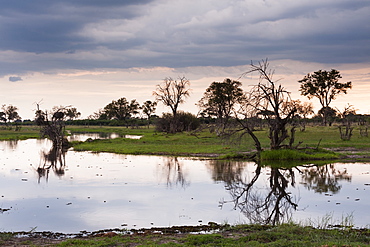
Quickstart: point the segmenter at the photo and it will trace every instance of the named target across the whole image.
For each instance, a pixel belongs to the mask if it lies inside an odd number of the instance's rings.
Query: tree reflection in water
[[[276,224],[288,221],[291,217],[291,211],[293,208],[295,211],[298,205],[293,199],[290,192],[286,192],[290,181],[291,186],[295,186],[295,179],[293,169],[270,168],[269,186],[266,195],[260,189],[255,187],[254,185],[260,176],[262,167],[261,165],[257,165],[254,177],[249,182],[243,181],[239,181],[227,187],[232,197],[235,204],[235,208],[239,208],[244,215],[251,221],[249,222],[264,224]]]
[[[221,208],[224,203],[232,202],[234,205],[234,209],[239,209],[247,218],[251,223],[268,224],[276,225],[277,224],[287,222],[292,218],[292,212],[298,208],[298,199],[289,192],[289,185],[295,188],[296,180],[295,172],[299,172],[301,175],[302,183],[306,188],[311,189],[318,193],[328,192],[337,193],[341,188],[338,181],[342,180],[351,181],[352,176],[348,174],[346,169],[342,170],[336,169],[334,164],[318,165],[303,165],[292,166],[292,164],[265,164],[262,166],[257,163],[253,173],[245,171],[246,163],[242,162],[220,161],[210,161],[208,165],[211,171],[212,177],[215,181],[224,181],[226,190],[228,190],[231,196],[232,201],[224,201],[220,202]],[[267,174],[268,178],[268,182],[262,189],[257,180],[263,180],[261,174]],[[252,174],[254,177],[247,177]]]
[[[50,169],[52,169],[56,175],[60,177],[64,175],[65,173],[65,155],[68,149],[64,149],[59,147],[54,146],[48,151],[50,152],[44,151],[42,151],[41,158],[42,162],[41,160],[42,166],[41,163],[37,169],[38,177],[38,183],[40,183],[41,177],[45,177],[46,181],[48,181],[48,178]]]
[[[189,186],[190,183],[186,180],[186,174],[184,174],[182,167],[182,163],[179,161],[177,157],[167,157],[163,166],[162,167],[162,172],[166,180],[167,187],[171,187],[180,185],[181,187],[185,188],[185,187]]]
[[[2,141],[5,143],[7,148],[12,149],[16,149],[18,145],[19,140],[9,140],[5,141]]]
[[[342,186],[338,182],[341,180],[347,181],[351,181],[352,177],[349,173],[348,175],[346,168],[342,171],[336,169],[334,164],[327,164],[321,166],[317,165],[313,165],[302,170],[302,180],[304,186],[309,190],[313,190],[317,193],[326,193],[330,192],[334,194],[338,193]]]
[[[244,162],[231,161],[217,160],[212,160],[207,166],[209,169],[211,173],[212,179],[217,182],[218,181],[223,181],[228,185],[236,182],[241,180],[242,172],[243,172],[246,165],[246,163]]]

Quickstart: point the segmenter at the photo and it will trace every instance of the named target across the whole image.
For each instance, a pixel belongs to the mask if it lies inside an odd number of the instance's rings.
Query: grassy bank
[[[38,126],[23,126],[19,129],[17,131],[15,126],[8,127],[3,125],[4,126],[0,126],[0,140],[23,140],[33,138],[40,138],[40,133],[39,135],[40,130]]]
[[[278,247],[287,246],[353,246],[369,246],[370,242],[370,229],[348,229],[342,230],[336,229],[326,230],[300,226],[292,224],[285,224],[277,226],[250,225],[226,226],[221,228],[217,233],[207,234],[172,233],[165,231],[153,231],[155,230],[136,232],[133,234],[122,234],[111,232],[102,233],[95,236],[62,240],[39,238],[15,238],[13,234],[0,233],[0,244],[8,246],[113,246],[280,246]]]
[[[231,138],[220,138],[206,130],[194,133],[185,132],[174,134],[169,134],[157,132],[152,128],[146,128],[146,127],[135,129],[123,127],[97,127],[75,126],[67,126],[67,130],[76,133],[84,133],[91,132],[116,133],[122,135],[139,135],[143,137],[139,140],[120,138],[109,140],[96,140],[85,142],[74,143],[74,149],[81,151],[108,152],[127,154],[179,155],[195,155],[231,157],[240,157],[244,154],[254,150],[254,144],[252,139],[248,135],[244,135],[241,139],[235,136]],[[334,126],[330,127],[314,126],[316,127],[307,127],[305,132],[296,131],[295,143],[302,142],[299,147],[329,148],[335,151],[339,150],[346,154],[354,153],[368,155],[370,154],[370,137],[361,137],[358,129],[354,129],[352,137],[350,141],[344,141],[340,139],[338,128]],[[339,157],[335,154],[326,152],[316,152],[312,151],[297,153],[290,153],[284,151],[279,154],[273,153],[265,154],[265,160],[282,160],[294,157],[298,160],[317,159],[330,159]],[[22,126],[21,130],[15,131],[14,129],[0,128],[0,140],[39,138],[39,128],[36,126]],[[269,147],[268,130],[255,131],[255,133],[261,142],[263,148],[267,150]]]
[[[79,128],[75,127],[70,129],[73,132],[97,132],[100,130],[106,132],[115,132],[121,134],[142,135],[142,139],[136,140],[121,138],[110,140],[95,140],[90,142],[78,143],[74,143],[74,149],[82,151],[111,152],[129,154],[190,155],[208,155],[215,154],[224,157],[241,157],[241,153],[246,153],[254,150],[254,144],[252,139],[246,135],[241,138],[236,137],[222,139],[207,130],[195,133],[190,133],[186,132],[174,134],[168,134],[155,132],[153,128],[134,129],[118,127],[114,128],[110,127],[96,128]],[[297,153],[288,153],[288,151],[279,154],[283,156],[277,159],[282,159],[294,157],[299,160],[316,159],[332,159],[340,157],[332,152],[328,152],[319,148],[329,148],[341,150],[348,154],[354,151],[358,153],[369,154],[370,148],[370,138],[360,136],[359,132],[355,129],[351,141],[341,141],[337,127],[307,127],[305,132],[296,131],[296,142],[302,142],[299,147],[301,148],[308,147],[315,148],[319,147],[318,151],[310,150]],[[267,130],[254,132],[259,138],[264,149],[269,149],[269,142]],[[265,159],[269,159],[273,156],[277,157],[275,152],[270,154],[266,154]]]
[[[268,150],[261,152],[261,160],[264,161],[274,161],[297,160],[324,160],[337,159],[341,156],[340,155],[334,152],[320,148],[318,149],[310,149],[294,150],[290,149],[274,150]]]

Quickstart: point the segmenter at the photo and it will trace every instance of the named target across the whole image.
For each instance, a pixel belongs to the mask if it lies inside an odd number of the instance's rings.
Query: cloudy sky
[[[152,91],[166,77],[186,76],[191,82],[192,94],[182,109],[197,113],[196,103],[211,82],[221,81],[226,77],[236,79],[249,68],[250,62],[268,58],[277,78],[291,92],[293,97],[308,100],[298,95],[299,81],[305,75],[320,69],[327,70],[334,68],[340,71],[343,77],[341,82],[352,81],[354,87],[346,96],[339,96],[331,106],[341,108],[349,102],[361,113],[370,113],[370,0],[154,0],[11,0],[0,0],[0,104],[16,105],[23,119],[33,118],[34,102],[41,102],[41,109],[49,109],[57,105],[73,105],[86,117],[112,101],[122,97],[136,99],[141,103],[148,99],[153,100]],[[252,76],[241,80],[245,89],[257,81]],[[169,110],[160,106],[157,114]],[[318,110],[317,100],[312,100]]]

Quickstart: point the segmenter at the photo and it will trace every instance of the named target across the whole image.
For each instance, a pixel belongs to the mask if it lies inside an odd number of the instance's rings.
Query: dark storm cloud
[[[61,52],[76,49],[90,49],[97,45],[82,37],[75,34],[88,23],[98,22],[105,19],[129,19],[135,17],[136,13],[133,7],[139,4],[144,4],[150,1],[69,1],[48,1],[44,0],[28,1],[19,1],[0,1],[0,30],[2,34],[0,41],[0,49],[40,53],[45,52]]]
[[[45,0],[25,1],[0,1],[0,74],[20,74],[29,71],[41,71],[63,69],[119,68],[161,66],[175,67],[194,66],[229,66],[245,64],[253,60],[269,57],[271,59],[290,59],[302,61],[330,63],[357,63],[370,61],[370,2],[366,0],[304,0],[300,1],[280,0],[233,0],[229,1],[219,0],[151,0],[143,1],[131,0],[127,1],[115,0],[102,1],[98,0],[79,0],[53,1]]]

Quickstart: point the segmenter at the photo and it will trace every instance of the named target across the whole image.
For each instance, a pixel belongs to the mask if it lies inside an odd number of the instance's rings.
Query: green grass
[[[35,126],[21,126],[20,130],[16,130],[15,126],[8,127],[3,125],[4,126],[0,126],[0,140],[21,140],[33,138],[39,138],[40,136],[40,131],[39,127]]]
[[[361,137],[360,134],[359,127],[355,127],[353,131],[353,135],[350,141],[345,141],[341,140],[338,128],[337,126],[326,127],[320,126],[316,126],[312,127],[307,127],[305,132],[296,131],[296,141],[303,141],[302,146],[307,146],[305,145],[316,147],[320,141],[320,147],[328,148],[353,147],[359,149],[368,149],[370,146],[370,137]]]
[[[89,126],[67,126],[66,128],[73,133],[85,133],[89,132],[94,133],[100,132],[111,133],[116,133],[122,135],[139,135],[144,136],[139,140],[135,140],[122,138],[118,138],[113,140],[95,140],[91,142],[78,143],[74,143],[75,150],[101,152],[109,152],[125,154],[179,155],[203,155],[207,156],[213,154],[220,156],[222,158],[245,158],[246,154],[254,150],[254,144],[252,139],[248,135],[244,135],[241,139],[237,137],[222,139],[207,130],[202,131],[195,134],[186,132],[174,134],[168,134],[156,132],[153,127],[149,128],[143,127],[139,128],[113,127],[109,126],[103,127]],[[295,138],[296,143],[303,142],[298,146],[301,148],[307,147],[355,149],[358,154],[363,154],[368,155],[370,150],[370,137],[361,137],[359,133],[359,129],[355,128],[352,137],[350,141],[344,141],[340,139],[338,128],[334,126],[330,127],[314,126],[316,127],[307,127],[305,132],[297,130]],[[317,152],[310,150],[302,152],[297,152],[283,151],[280,153],[265,153],[263,159],[268,160],[276,160],[293,159],[297,160],[318,159],[329,159],[336,158],[336,154],[319,151],[321,152]],[[35,138],[39,138],[39,128],[36,126],[22,126],[21,131],[10,130],[2,126],[0,129],[0,140],[5,140]],[[255,132],[265,150],[269,150],[268,130],[264,130]]]
[[[335,159],[339,158],[339,155],[333,152],[322,149],[309,149],[299,150],[285,149],[282,149],[278,150],[266,150],[262,152],[261,153],[261,160],[263,161],[274,160],[274,161],[279,160],[326,160]]]
[[[123,134],[131,134],[144,136],[139,140],[135,140],[120,138],[113,140],[96,140],[92,142],[76,143],[74,145],[75,150],[86,150],[100,152],[110,152],[128,154],[148,154],[171,155],[217,154],[222,158],[245,158],[245,154],[254,150],[254,144],[252,139],[246,135],[241,139],[236,137],[225,139],[220,139],[214,134],[206,130],[198,132],[196,136],[187,132],[174,134],[157,133],[151,128],[133,129],[121,127],[111,128],[104,128],[79,128],[71,129],[72,131],[81,132],[84,130],[91,132],[95,132],[101,130]],[[300,152],[288,150],[281,150],[278,152],[264,152],[263,157],[264,160],[283,160],[287,159],[304,160],[333,159],[339,157],[335,153],[326,151],[320,148],[354,148],[360,153],[368,154],[370,149],[370,138],[360,136],[358,131],[354,130],[354,135],[350,141],[344,141],[340,139],[339,132],[337,127],[319,127],[307,127],[305,132],[297,131],[295,139],[297,143],[301,141],[300,148],[308,147],[312,148]],[[267,130],[255,132],[261,142],[262,146],[265,150],[269,150],[269,142]],[[313,148],[320,147],[315,151]]]
[[[224,143],[218,137],[205,133],[200,137],[196,137],[187,133],[169,134],[157,133],[151,132],[153,133],[143,134],[142,138],[137,140],[133,139],[120,138],[103,140],[95,140],[87,142],[73,144],[75,150],[79,151],[86,150],[100,152],[108,152],[128,154],[140,154],[163,155],[183,155],[206,154],[221,154],[229,152],[230,147]]]
[[[72,246],[223,246],[227,247],[238,246],[285,246],[289,247],[300,246],[305,246],[309,247],[314,246],[369,246],[370,242],[370,229],[319,229],[308,226],[302,226],[294,224],[283,224],[278,226],[256,225],[247,225],[225,226],[216,233],[206,234],[160,234],[156,233],[134,234],[119,234],[112,237],[91,237],[80,239],[67,239],[47,246],[57,246],[61,247]],[[32,247],[32,241],[27,241]],[[33,246],[38,246],[35,242]]]
[[[339,132],[338,127],[334,126],[327,127],[321,126],[307,126],[305,131],[302,132],[297,129],[295,133],[295,143],[293,146],[298,144],[298,142],[302,142],[299,147],[304,147],[308,146],[310,147],[333,148],[339,148],[352,147],[358,149],[370,149],[370,137],[364,137],[360,136],[359,127],[355,127],[353,131],[353,135],[350,141],[345,141],[341,140]],[[262,131],[256,131],[255,133],[260,140],[263,148],[269,148],[269,144],[268,133],[267,128]],[[287,140],[284,144],[288,144]]]

